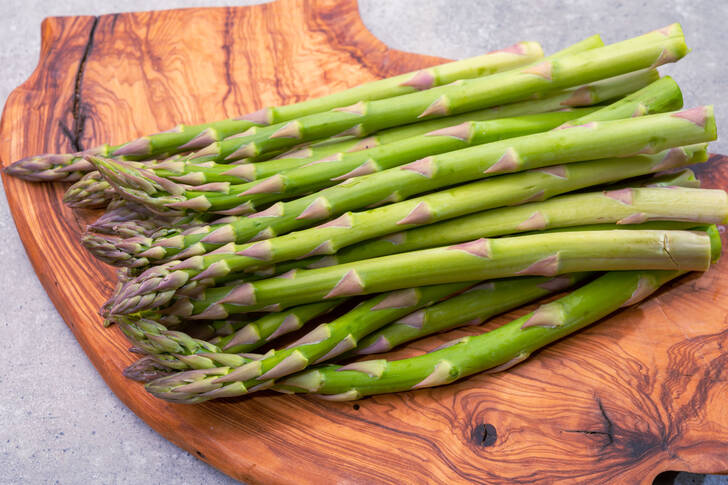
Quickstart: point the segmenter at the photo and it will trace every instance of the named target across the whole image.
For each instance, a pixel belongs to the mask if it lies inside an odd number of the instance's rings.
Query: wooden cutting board
[[[120,371],[134,360],[118,328],[103,329],[96,310],[112,291],[115,270],[93,259],[77,242],[89,215],[73,212],[60,203],[64,185],[27,183],[3,176],[8,201],[19,232],[36,271],[56,307],[110,387],[138,415],[168,439],[226,473],[248,483],[550,483],[650,483],[659,472],[670,470],[717,473],[728,469],[728,259],[704,274],[682,278],[638,307],[630,308],[547,349],[505,374],[476,376],[446,387],[372,398],[356,403],[335,403],[270,394],[193,406],[175,405],[151,398],[140,385],[123,379]],[[444,59],[393,51],[374,38],[360,22],[356,0],[280,0],[276,3],[240,8],[193,9],[87,17],[50,18],[43,22],[41,58],[35,73],[9,96],[0,127],[0,157],[4,164],[34,153],[72,151],[105,142],[118,143],[183,122],[195,123],[238,115],[255,109],[321,95],[361,83],[439,63]],[[728,187],[728,159],[718,156],[698,169],[706,187]],[[483,331],[473,328],[427,339],[395,355],[409,355],[463,334]],[[505,316],[487,324],[488,329],[509,320]]]

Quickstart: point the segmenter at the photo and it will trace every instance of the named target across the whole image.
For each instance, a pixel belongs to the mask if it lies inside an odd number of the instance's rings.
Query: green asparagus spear
[[[724,190],[656,188],[625,188],[604,192],[594,192],[561,196],[546,201],[486,211],[389,235],[375,240],[367,241],[312,263],[317,266],[327,263],[338,264],[403,252],[460,242],[480,237],[490,237],[527,231],[601,223],[636,224],[651,220],[680,220],[707,223],[728,223],[728,196]]]
[[[481,121],[554,111],[559,109],[590,106],[609,100],[620,98],[643,88],[659,79],[659,75],[656,70],[644,70],[600,81],[587,85],[554,93],[548,92],[534,99],[510,104],[473,111],[458,115],[424,121],[380,131],[364,139],[352,138],[343,141],[319,143],[284,154],[268,161],[241,164],[234,171],[246,181],[254,181],[315,162],[324,162],[328,160],[337,160],[349,153],[381,146],[469,121]],[[184,173],[201,170],[200,164],[187,163],[175,171]],[[229,165],[206,162],[213,164],[209,170],[224,171],[232,169]],[[681,107],[675,98],[673,105],[663,111],[675,110]],[[203,183],[223,181],[206,177]],[[154,172],[158,175],[165,176],[163,172]]]
[[[271,313],[244,325],[237,331],[227,336],[216,339],[214,343],[195,338],[183,332],[168,330],[164,325],[146,318],[131,318],[115,316],[114,320],[118,323],[126,336],[135,346],[152,355],[160,364],[177,370],[200,369],[223,366],[239,365],[250,360],[241,354],[248,353],[281,336],[301,328],[308,322],[326,313],[340,303],[340,301],[327,301],[300,306],[283,312]]]
[[[77,182],[70,187],[64,195],[64,203],[74,208],[93,208],[104,207],[115,197],[116,193],[114,189],[103,177],[99,172],[94,170],[86,174]]]
[[[281,391],[318,393],[321,398],[341,401],[358,399],[367,395],[401,391],[445,384],[482,371],[497,372],[505,370],[523,361],[536,350],[592,323],[623,307],[639,303],[664,284],[680,275],[683,271],[622,271],[608,273],[556,301],[544,304],[534,311],[494,330],[477,336],[470,336],[455,340],[427,354],[397,361],[375,360],[357,362],[344,366],[329,365],[311,369],[279,381],[274,388]],[[713,226],[707,230],[711,241],[712,260],[716,261],[722,251],[718,230]],[[149,384],[149,389],[165,389],[155,382]],[[162,386],[171,387],[168,381],[161,380]],[[196,400],[201,396],[187,396]]]
[[[269,107],[236,118],[197,125],[181,125],[162,133],[144,136],[133,141],[115,146],[103,145],[84,152],[64,155],[39,155],[19,160],[6,169],[7,173],[29,180],[42,181],[73,181],[92,167],[82,158],[87,155],[123,157],[134,159],[150,158],[163,153],[177,153],[201,148],[209,144],[246,131],[251,127],[272,125],[362,101],[395,97],[473,77],[483,76],[529,64],[542,57],[543,53],[539,44],[534,42],[520,42],[508,48],[471,58],[431,67],[422,70],[367,83],[323,97],[311,99],[295,104],[277,107]],[[591,45],[600,44],[598,38]]]
[[[641,269],[666,269],[704,270],[709,262],[709,241],[707,236],[686,231],[634,230],[563,232],[477,240],[450,246],[404,253],[311,270],[300,270],[290,274],[235,286],[206,289],[200,301],[179,300],[176,310],[191,319],[225,319],[229,314],[256,311],[278,311],[282,308],[321,300],[393,290],[419,285],[430,285],[527,275],[553,276],[569,272]],[[125,306],[117,304],[112,310],[115,314],[128,312]],[[132,304],[134,299],[121,300]]]
[[[454,284],[417,288],[382,294],[369,299],[344,315],[329,323],[322,324],[285,349],[274,351],[264,358],[241,366],[189,371],[178,374],[182,380],[178,381],[173,392],[176,398],[183,399],[190,393],[194,394],[204,392],[207,398],[240,395],[267,388],[277,378],[296,372],[305,368],[308,364],[327,360],[354,348],[361,337],[400,317],[415,310],[429,305],[456,292],[466,288],[473,283]],[[214,383],[206,379],[192,386],[179,386],[179,382],[203,375],[217,376]],[[149,391],[155,394],[160,391],[148,386]]]
[[[257,208],[279,200],[319,190],[353,177],[377,172],[408,163],[425,157],[500,140],[546,131],[592,112],[597,108],[581,108],[572,110],[529,115],[478,122],[469,122],[371,149],[346,154],[337,160],[309,165],[277,174],[261,181],[233,185],[229,182],[221,182],[189,187],[166,179],[162,181],[150,170],[132,165],[126,162],[105,159],[95,162],[106,179],[119,194],[147,207],[157,214],[178,215],[185,212],[190,201],[195,200],[195,206],[204,211],[227,215],[239,215],[253,213]]]
[[[588,106],[629,94],[659,79],[659,75],[656,70],[646,70],[601,81],[585,86],[556,93],[549,93],[538,99],[475,111],[460,115],[426,121],[381,131],[363,140],[354,138],[338,142],[326,142],[299,149],[272,160],[232,166],[213,162],[200,163],[184,162],[179,156],[159,161],[147,161],[137,167],[151,171],[157,176],[167,178],[176,182],[194,185],[223,182],[243,183],[265,178],[315,162],[338,161],[354,152],[377,147],[470,121],[480,121],[553,111],[567,107]],[[83,179],[70,187],[64,197],[64,202],[73,207],[101,206],[100,194],[115,193],[106,180],[94,175],[95,184]],[[674,103],[666,110],[679,109],[679,95],[669,99]],[[87,200],[89,193],[95,194],[91,201]]]
[[[145,356],[140,359],[129,366],[123,371],[123,375],[128,378],[136,381],[144,383],[173,374],[175,370],[162,365],[150,356]]]
[[[585,52],[551,58],[540,63],[482,78],[469,79],[428,90],[379,101],[359,102],[350,106],[302,117],[278,127],[260,128],[250,135],[212,144],[192,155],[192,159],[218,159],[233,160],[263,154],[269,151],[292,146],[306,141],[336,136],[363,136],[382,129],[414,122],[424,118],[442,117],[524,99],[535,93],[574,86],[646,68],[653,68],[668,62],[677,61],[688,52],[679,24],[674,24],[663,29],[632,39]]]
[[[455,184],[510,172],[553,165],[556,160],[565,163],[611,156],[627,156],[637,153],[653,153],[669,147],[715,139],[716,129],[711,107],[701,107],[685,111],[612,121],[598,122],[490,143],[425,158],[409,164],[369,175],[349,179],[341,184],[289,202],[276,203],[270,208],[247,217],[234,219],[228,224],[216,227],[200,228],[197,233],[177,237],[168,241],[155,241],[150,249],[139,247],[136,255],[161,261],[179,253],[178,258],[199,255],[228,243],[264,239],[313,225],[349,210],[401,200],[416,194]],[[427,214],[423,212],[418,219],[426,219]],[[627,107],[634,104],[628,100]]]
[[[259,265],[267,265],[273,262],[302,256],[319,254],[318,247],[332,251],[361,240],[356,231],[350,230],[355,224],[369,236],[415,227],[405,219],[420,206],[438,207],[430,223],[507,205],[516,205],[535,200],[541,200],[580,188],[685,165],[708,158],[702,145],[675,149],[656,155],[642,155],[634,157],[570,164],[546,171],[538,170],[492,178],[364,212],[345,214],[334,223],[272,239],[246,245],[238,251],[235,245],[228,246],[226,250],[204,256],[196,256],[180,263],[169,263],[162,267],[153,267],[126,284],[113,303],[114,311],[127,313],[165,305],[183,285],[193,290],[195,281],[208,286],[210,277],[214,280],[232,273],[230,264],[234,261],[238,270]],[[264,249],[270,257],[262,257],[258,249]],[[396,224],[404,219],[407,224]]]
[[[621,271],[608,273],[556,301],[542,305],[536,310],[501,327],[483,334],[454,340],[439,349],[417,357],[393,361],[383,359],[362,361],[344,366],[330,365],[312,369],[282,380],[275,387],[280,391],[316,393],[321,398],[339,401],[354,400],[368,395],[402,391],[444,385],[473,374],[485,371],[496,372],[505,370],[521,362],[538,349],[594,322],[623,307],[638,303],[664,284],[679,275],[681,271]],[[177,401],[173,392],[176,375],[152,381],[147,386],[156,396]],[[198,403],[204,399],[203,395],[187,393],[184,398]]]

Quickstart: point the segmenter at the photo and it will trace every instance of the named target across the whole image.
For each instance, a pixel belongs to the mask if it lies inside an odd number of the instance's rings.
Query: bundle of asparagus
[[[501,371],[526,359],[532,352],[623,307],[640,302],[665,283],[689,271],[705,271],[721,254],[716,225],[728,221],[728,197],[724,191],[703,189],[687,165],[707,161],[706,143],[717,138],[712,106],[683,109],[679,85],[655,69],[688,53],[679,24],[607,46],[596,35],[543,59],[539,44],[528,41],[484,55],[390,78],[293,105],[262,109],[239,118],[177,128],[118,145],[106,144],[82,153],[32,156],[14,163],[6,172],[30,180],[72,181],[64,199],[72,207],[105,208],[105,213],[89,227],[81,243],[99,259],[123,268],[116,291],[101,309],[108,323],[116,323],[142,357],[124,372],[128,378],[144,382],[149,393],[174,402],[193,403],[270,389],[285,393],[310,393],[336,401],[446,384],[473,373]],[[420,356],[402,360],[356,360],[359,356],[384,352],[421,337],[465,325],[477,325],[498,314],[575,287],[571,292],[493,331],[458,340]]]

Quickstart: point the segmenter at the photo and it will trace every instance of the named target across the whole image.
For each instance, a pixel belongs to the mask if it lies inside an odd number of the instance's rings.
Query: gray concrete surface
[[[141,483],[154,484],[237,483],[164,440],[128,410],[106,387],[57,313],[34,274],[16,232],[2,192],[0,196],[0,262],[0,341],[4,342],[3,363],[0,378],[0,484],[96,484]],[[582,1],[410,0],[360,0],[361,16],[370,30],[387,44],[398,49],[456,58],[467,57],[520,40],[535,39],[551,51],[600,31],[606,41],[614,41],[674,22],[682,22],[694,52],[684,61],[665,70],[677,78],[686,95],[686,104],[715,103],[720,127],[728,126],[727,69],[725,59],[728,43],[728,2],[705,0]],[[116,0],[3,0],[0,4],[0,102],[33,71],[38,58],[40,21],[46,16],[111,13],[156,8],[227,5],[234,2],[191,0],[124,1]],[[680,474],[677,484],[728,485],[726,477]],[[714,151],[728,152],[728,134],[713,146]],[[237,1],[238,5],[261,2]]]

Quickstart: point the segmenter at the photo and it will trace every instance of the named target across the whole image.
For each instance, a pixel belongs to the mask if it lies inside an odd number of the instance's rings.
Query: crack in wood
[[[232,49],[233,39],[232,35],[233,19],[234,14],[231,8],[227,7],[225,11],[224,31],[223,38],[223,43],[221,47],[224,52],[224,76],[226,80],[227,89],[222,99],[222,104],[224,110],[227,100],[232,92],[234,84],[232,76]]]
[[[68,139],[74,151],[80,151],[84,150],[81,140],[84,130],[86,117],[83,112],[82,93],[82,83],[87,59],[90,55],[93,45],[95,32],[99,21],[99,17],[95,16],[89,32],[89,37],[80,60],[76,74],[71,112],[73,122],[71,128],[67,127],[61,120],[59,124],[62,132]]]
[[[606,424],[606,431],[582,430],[563,430],[564,432],[571,433],[576,433],[588,435],[599,435],[606,436],[608,440],[604,447],[608,446],[614,443],[613,428],[613,424],[607,415],[602,402],[598,396],[596,399],[599,410],[603,419]]]

